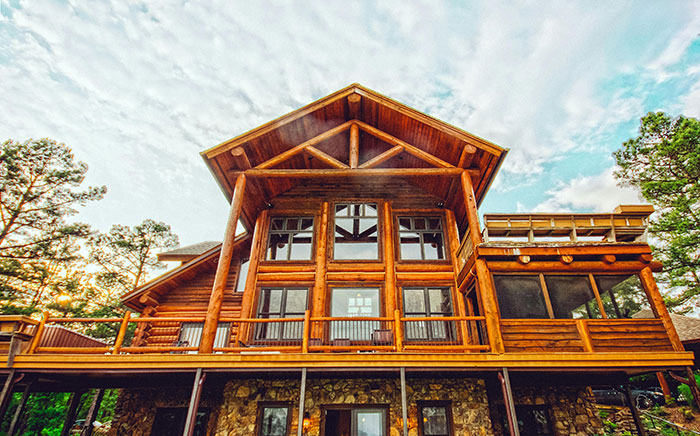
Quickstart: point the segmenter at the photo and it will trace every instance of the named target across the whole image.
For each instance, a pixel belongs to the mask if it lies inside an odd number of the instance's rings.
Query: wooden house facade
[[[27,392],[71,387],[123,387],[111,432],[116,435],[367,435],[573,435],[601,433],[589,385],[623,385],[629,375],[690,366],[694,355],[684,350],[651,273],[660,269],[645,239],[649,206],[621,206],[608,214],[520,214],[479,216],[478,209],[508,150],[426,115],[356,84],[201,153],[231,205],[222,243],[204,243],[162,254],[161,259],[180,261],[181,265],[122,298],[131,311],[122,319],[63,319],[49,316],[16,329],[30,338],[9,345],[5,393],[28,386]],[[111,323],[118,332],[113,343],[70,346],[48,343],[44,335],[53,324],[73,325]]]

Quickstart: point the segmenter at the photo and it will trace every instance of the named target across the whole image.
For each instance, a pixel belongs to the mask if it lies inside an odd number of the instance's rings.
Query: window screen
[[[289,414],[289,406],[263,406],[260,412],[259,435],[262,436],[286,436],[288,432]]]
[[[314,217],[272,217],[270,223],[266,260],[311,260],[312,252],[312,246],[314,227]]]
[[[441,218],[437,217],[398,217],[399,227],[400,257],[404,260],[440,260],[445,259],[445,250]]]
[[[590,280],[588,275],[546,275],[545,280],[554,313],[555,318],[567,318],[571,319],[588,318],[601,318],[600,313],[596,299],[590,284]]]
[[[653,318],[654,316],[641,283],[637,275],[596,275],[595,279],[601,298],[606,313],[609,318],[629,318],[638,313],[638,317]]]
[[[422,436],[450,436],[452,426],[450,408],[449,404],[441,403],[419,403],[420,432]]]
[[[378,259],[378,222],[377,205],[372,203],[351,204],[335,204],[334,222],[335,228],[334,235],[334,260],[351,260],[355,259],[374,260]]]
[[[528,318],[532,319],[541,318],[549,318],[541,288],[539,277],[534,275],[493,275],[501,317],[505,319],[512,318],[510,319]]]

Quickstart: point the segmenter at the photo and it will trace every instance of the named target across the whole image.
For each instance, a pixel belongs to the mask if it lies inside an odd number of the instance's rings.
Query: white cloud
[[[635,204],[644,203],[640,196],[638,191],[632,188],[618,186],[613,174],[615,167],[605,169],[602,173],[591,176],[579,176],[565,183],[561,183],[553,189],[547,191],[548,198],[534,208],[534,212],[551,212],[549,213],[579,211],[602,212],[612,212],[617,205],[624,204]]]

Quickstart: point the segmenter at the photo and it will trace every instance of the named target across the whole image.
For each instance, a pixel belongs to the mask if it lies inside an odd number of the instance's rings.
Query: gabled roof
[[[445,200],[455,194],[454,175],[465,169],[469,169],[478,203],[482,200],[507,151],[499,146],[402,104],[358,84],[353,84],[279,118],[200,153],[230,201],[236,178],[243,170],[249,175],[247,189],[247,202],[243,207],[242,220],[249,230],[257,214],[270,200],[296,186],[303,181],[303,175],[288,177],[289,170],[320,170],[312,177],[359,177],[365,174],[377,174],[386,169],[426,169],[405,176],[388,170],[383,173],[402,178]],[[350,150],[350,143],[359,143],[359,151],[355,155]],[[350,140],[353,135],[359,139],[355,142]],[[351,156],[359,155],[352,164]]]
[[[159,261],[181,261],[185,262],[193,259],[221,244],[219,241],[204,241],[198,243],[182,247],[165,252],[159,253],[157,257]]]
[[[184,263],[178,267],[163,274],[149,281],[136,289],[121,296],[120,299],[127,307],[140,311],[147,305],[140,300],[142,296],[146,295],[153,299],[158,300],[159,297],[167,293],[182,283],[190,280],[197,275],[205,271],[214,271],[216,268],[221,248],[221,243],[216,243],[216,245],[203,252],[199,255]],[[252,238],[249,234],[244,234],[236,237],[234,244],[234,253],[239,252],[246,249]],[[194,244],[194,246],[202,246],[211,242],[210,241],[199,244]]]

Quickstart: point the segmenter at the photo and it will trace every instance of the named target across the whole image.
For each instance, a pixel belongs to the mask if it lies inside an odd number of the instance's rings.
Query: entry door
[[[358,408],[360,409],[327,409],[325,419],[324,436],[386,436],[386,409],[380,409]]]

